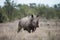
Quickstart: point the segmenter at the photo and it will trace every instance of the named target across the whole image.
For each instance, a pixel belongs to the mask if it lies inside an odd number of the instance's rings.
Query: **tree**
[[[12,19],[14,7],[14,1],[10,2],[10,0],[7,0],[3,3],[5,3],[4,7],[6,11],[6,13],[9,19]]]
[[[57,5],[54,5],[54,8],[57,8]]]

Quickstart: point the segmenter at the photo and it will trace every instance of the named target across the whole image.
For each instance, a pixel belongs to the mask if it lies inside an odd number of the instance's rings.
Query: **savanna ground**
[[[23,28],[18,34],[17,32],[18,24],[19,20],[14,21],[6,23],[0,23],[0,40],[60,40],[60,22],[59,21],[57,22],[54,20],[52,20],[40,19],[39,24],[39,28],[37,28],[35,32],[31,33],[27,33],[29,32],[23,30]]]

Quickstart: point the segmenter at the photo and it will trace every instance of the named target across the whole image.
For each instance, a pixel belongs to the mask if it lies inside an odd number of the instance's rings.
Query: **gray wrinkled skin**
[[[32,33],[33,32],[35,31],[38,26],[39,28],[38,24],[38,20],[39,20],[38,16],[30,15],[32,16],[23,17],[25,18],[20,19],[18,26],[18,31],[16,32],[20,32],[20,31],[22,28],[30,33],[32,29]]]

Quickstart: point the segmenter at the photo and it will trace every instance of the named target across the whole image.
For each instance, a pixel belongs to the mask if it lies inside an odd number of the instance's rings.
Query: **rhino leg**
[[[26,30],[30,33],[31,33],[31,30]]]
[[[37,29],[35,28],[33,28],[32,31],[33,32]]]
[[[26,30],[28,29],[24,27],[23,29]]]
[[[22,25],[21,27],[20,23],[19,21],[18,28],[18,32],[17,30],[18,34],[22,28]]]
[[[18,31],[17,32],[19,33],[21,31],[22,27],[18,27]]]
[[[35,31],[33,27],[32,32],[34,32]]]
[[[31,28],[29,27],[28,26],[27,30],[30,34],[31,32]]]
[[[23,29],[29,32],[30,33],[31,33],[31,29],[28,27],[24,27]]]

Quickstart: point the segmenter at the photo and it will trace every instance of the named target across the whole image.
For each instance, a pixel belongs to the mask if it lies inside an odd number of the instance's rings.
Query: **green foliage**
[[[33,14],[40,15],[42,17],[46,17],[48,19],[55,18],[59,18],[60,20],[60,4],[55,4],[54,7],[49,7],[47,4],[46,6],[43,4],[30,3],[29,5],[23,4],[19,4],[15,5],[17,4],[13,2],[15,1],[7,0],[4,2],[4,6],[2,7],[0,7],[0,22],[3,21],[1,22],[9,21],[17,19],[20,19],[22,17]]]
[[[0,15],[0,21],[2,24],[3,20],[2,22],[3,17],[1,12]]]

